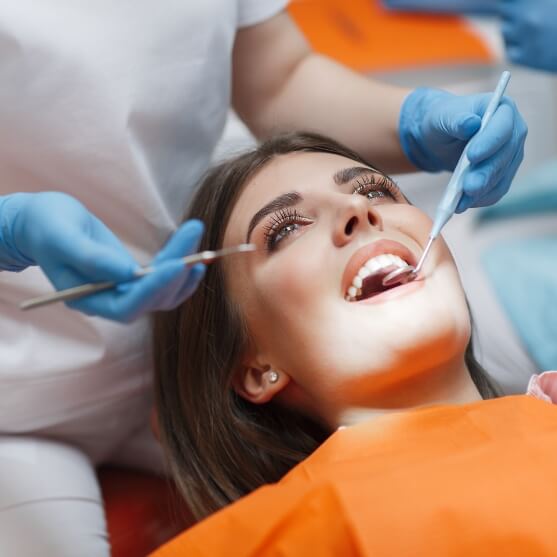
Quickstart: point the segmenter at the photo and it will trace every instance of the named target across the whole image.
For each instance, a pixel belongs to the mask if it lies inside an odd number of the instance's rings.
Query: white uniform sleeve
[[[290,0],[239,0],[238,7],[238,26],[239,28],[253,25],[261,22],[275,15],[284,9]]]

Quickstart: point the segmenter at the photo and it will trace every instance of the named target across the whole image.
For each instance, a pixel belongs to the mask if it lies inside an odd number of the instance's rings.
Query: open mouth
[[[401,286],[401,283],[388,286],[383,285],[383,278],[393,271],[410,265],[415,266],[415,257],[406,247],[398,242],[387,240],[381,240],[357,251],[350,260],[345,272],[345,299],[351,303],[370,298],[388,290]]]

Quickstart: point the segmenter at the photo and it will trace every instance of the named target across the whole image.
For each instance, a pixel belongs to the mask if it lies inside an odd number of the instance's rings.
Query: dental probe
[[[463,175],[470,165],[467,155],[468,143],[462,153],[436,211],[434,220],[427,244],[416,267],[409,265],[393,271],[385,276],[382,282],[383,286],[391,286],[397,283],[405,283],[415,279],[420,271],[434,241],[444,226],[453,215],[462,196],[463,190]],[[496,110],[504,93],[511,76],[510,71],[504,71],[501,76],[482,118],[480,127],[474,137],[486,127]]]
[[[27,310],[37,308],[57,302],[73,300],[88,295],[113,288],[122,283],[108,282],[90,283],[58,291],[54,293],[40,296],[23,301],[19,306],[21,310]],[[186,256],[181,259],[184,265],[192,265],[200,262],[205,264],[209,264],[222,257],[233,254],[253,251],[257,250],[255,244],[241,244],[234,246],[212,251],[205,251]],[[139,278],[149,274],[155,270],[155,267],[148,266],[141,268],[135,273],[135,277]]]

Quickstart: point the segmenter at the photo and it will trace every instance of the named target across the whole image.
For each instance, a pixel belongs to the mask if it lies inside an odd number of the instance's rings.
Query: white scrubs
[[[141,262],[147,262],[177,226],[196,181],[206,169],[225,122],[230,99],[231,51],[237,28],[258,23],[281,11],[288,0],[164,0],[96,0],[0,0],[0,194],[53,190],[64,191],[76,197],[107,224]],[[107,556],[109,552],[100,497],[93,465],[104,462],[122,462],[150,468],[159,468],[160,456],[146,426],[152,402],[148,320],[144,319],[126,326],[74,312],[59,304],[24,314],[16,308],[19,300],[52,290],[39,269],[31,268],[21,273],[0,272],[0,555],[57,557],[74,556]]]

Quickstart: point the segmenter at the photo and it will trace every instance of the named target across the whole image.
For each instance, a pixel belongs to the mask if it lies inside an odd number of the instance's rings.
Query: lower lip
[[[371,297],[352,303],[361,304],[370,304],[383,303],[409,294],[423,287],[425,280],[415,280],[396,287]]]

